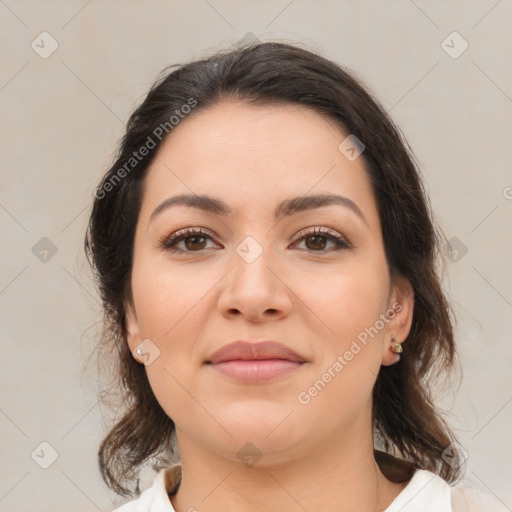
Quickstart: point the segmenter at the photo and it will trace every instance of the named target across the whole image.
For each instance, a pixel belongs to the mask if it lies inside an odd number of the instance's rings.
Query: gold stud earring
[[[394,336],[392,334],[391,337],[391,349],[394,353],[399,354],[403,352],[403,348],[401,344],[402,343],[397,342]]]

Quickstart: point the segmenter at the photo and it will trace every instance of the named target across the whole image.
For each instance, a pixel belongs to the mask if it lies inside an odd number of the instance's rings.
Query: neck
[[[351,442],[323,443],[314,450],[295,457],[283,457],[282,462],[265,463],[265,455],[253,467],[247,467],[238,461],[220,457],[216,454],[198,450],[196,445],[178,433],[182,470],[182,480],[178,492],[170,498],[177,512],[195,511],[210,512],[275,512],[284,510],[301,512],[305,511],[326,512],[378,512],[384,510],[406,485],[392,483],[384,477],[375,461],[373,453],[373,439],[365,434],[370,439],[351,438]]]

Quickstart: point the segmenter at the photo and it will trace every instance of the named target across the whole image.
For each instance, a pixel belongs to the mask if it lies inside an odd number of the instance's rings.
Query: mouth
[[[296,362],[285,360],[273,359],[261,360],[232,360],[220,363],[212,364],[214,368],[224,375],[237,381],[248,383],[268,382],[296,371],[305,363]]]
[[[268,341],[257,343],[251,343],[243,341],[238,341],[233,343],[226,345],[209,357],[205,364],[210,365],[223,375],[235,381],[247,383],[269,382],[297,371],[308,361],[291,349],[279,343]]]

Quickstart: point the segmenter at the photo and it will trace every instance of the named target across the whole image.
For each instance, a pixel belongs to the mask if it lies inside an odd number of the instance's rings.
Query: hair
[[[117,389],[121,393],[120,416],[102,442],[98,452],[100,469],[106,484],[120,495],[139,493],[138,476],[142,465],[152,460],[167,462],[173,454],[174,424],[158,403],[149,384],[144,366],[134,360],[128,346],[125,319],[128,304],[132,304],[131,279],[135,230],[141,205],[145,175],[165,137],[185,114],[192,116],[223,101],[241,101],[257,105],[296,104],[306,106],[335,121],[344,133],[355,135],[365,146],[362,157],[374,192],[380,217],[385,252],[391,276],[404,276],[415,291],[412,325],[400,363],[380,369],[373,391],[373,426],[376,438],[380,438],[384,451],[375,450],[375,458],[386,477],[395,482],[406,481],[417,468],[433,471],[450,483],[458,478],[460,469],[444,462],[441,454],[455,438],[433,403],[431,383],[453,366],[456,357],[451,310],[442,290],[437,266],[442,233],[435,223],[414,156],[405,138],[369,90],[354,73],[319,55],[296,45],[279,42],[267,42],[218,52],[208,58],[166,68],[129,119],[114,162],[97,189],[85,239],[85,249],[101,295],[104,317],[101,347],[105,350],[118,381]],[[144,158],[137,152],[147,147]]]

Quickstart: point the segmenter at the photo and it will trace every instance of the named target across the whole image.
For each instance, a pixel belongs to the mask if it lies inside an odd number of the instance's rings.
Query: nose
[[[222,315],[227,318],[232,318],[236,316],[244,317],[248,322],[259,323],[278,320],[284,318],[292,312],[292,292],[285,283],[281,276],[275,260],[267,251],[263,251],[254,261],[244,259],[238,252],[233,253],[233,267],[223,281],[223,286],[218,299],[218,307]]]

